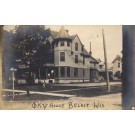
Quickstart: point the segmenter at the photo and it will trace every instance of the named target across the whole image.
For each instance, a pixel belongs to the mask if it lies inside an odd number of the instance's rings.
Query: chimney
[[[92,56],[91,45],[91,41],[90,43],[90,50],[89,55]]]

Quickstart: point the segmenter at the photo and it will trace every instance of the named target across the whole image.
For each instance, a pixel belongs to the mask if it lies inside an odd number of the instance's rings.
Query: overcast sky
[[[108,61],[108,63],[111,63],[116,56],[116,55],[120,55],[121,57],[122,45],[122,26],[118,25],[113,26],[111,25],[100,26],[90,25],[74,25],[70,26],[66,25],[65,28],[65,29],[69,30],[69,35],[73,35],[77,34],[79,37],[81,41],[84,45],[87,51],[89,52],[90,48],[89,50],[90,42],[91,42],[92,49],[92,53],[93,57],[98,58],[99,58],[103,61],[104,61],[103,44],[102,33],[102,29],[104,29],[105,38],[107,51]],[[61,25],[57,26],[50,25],[46,25],[46,28],[51,28],[49,29],[59,31],[61,27]],[[13,29],[15,27],[13,26],[5,26],[4,29],[9,30]]]

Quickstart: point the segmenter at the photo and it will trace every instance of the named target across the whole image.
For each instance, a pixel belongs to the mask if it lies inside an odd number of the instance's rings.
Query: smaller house
[[[122,68],[122,59],[118,54],[116,57],[112,62],[112,69],[114,78],[120,79],[121,78]]]

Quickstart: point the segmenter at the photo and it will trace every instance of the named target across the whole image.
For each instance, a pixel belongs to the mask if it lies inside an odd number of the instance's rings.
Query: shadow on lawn
[[[78,97],[92,97],[105,95],[119,93],[121,92],[121,86],[120,85],[118,86],[111,86],[111,91],[109,92],[107,92],[107,88],[104,86],[96,88],[91,88],[93,87],[90,88],[88,88],[86,89],[87,88],[83,89],[83,88],[80,90],[65,91],[61,91],[57,92],[56,90],[56,92],[61,94],[76,95]]]

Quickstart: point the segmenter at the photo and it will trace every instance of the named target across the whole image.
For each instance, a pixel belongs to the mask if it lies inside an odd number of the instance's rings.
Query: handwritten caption
[[[88,108],[101,109],[105,107],[105,105],[101,102],[97,101],[88,103],[80,103],[74,102],[60,103],[52,103],[54,102],[50,103],[45,103],[38,101],[36,101],[32,103],[32,108],[35,109],[45,109],[43,110],[50,109],[90,109]]]

